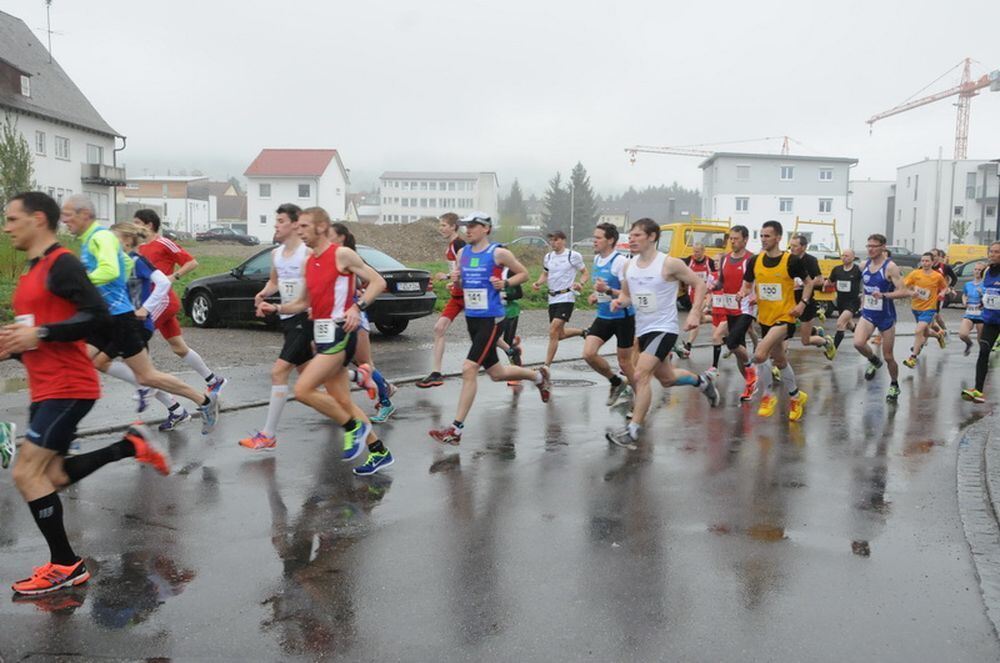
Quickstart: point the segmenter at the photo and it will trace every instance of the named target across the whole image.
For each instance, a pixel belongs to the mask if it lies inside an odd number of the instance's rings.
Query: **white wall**
[[[887,235],[888,203],[893,194],[894,180],[857,180],[850,182],[850,191],[849,204],[853,211],[853,220],[849,245],[860,255],[868,236],[875,233]]]
[[[414,221],[422,217],[438,217],[447,212],[452,212],[462,217],[475,211],[483,211],[495,220],[499,220],[499,194],[495,176],[491,173],[481,173],[477,176],[459,180],[453,178],[417,177],[416,172],[412,178],[404,178],[408,182],[433,182],[436,186],[435,190],[425,189],[410,190],[392,185],[397,182],[402,183],[403,179],[380,180],[380,190],[381,212],[378,223],[404,223]],[[405,207],[402,203],[403,198],[419,201],[424,199],[428,204],[422,207],[417,201]],[[456,185],[454,190],[448,189],[442,192],[439,185],[443,182]],[[429,205],[430,201],[434,201],[435,205]]]
[[[281,204],[292,203],[302,208],[313,206],[322,206],[333,220],[344,220],[348,190],[348,186],[335,163],[331,162],[326,172],[321,178],[309,177],[248,177],[247,206],[247,234],[256,236],[263,242],[269,242],[273,239],[275,211]],[[265,198],[260,197],[260,187],[262,183],[271,185],[270,197]],[[308,184],[310,188],[308,197],[299,197],[299,184]]]
[[[148,206],[155,206],[164,210],[160,215],[162,223],[168,228],[184,232],[193,233],[206,231],[212,225],[209,201],[185,198],[139,197],[128,197],[125,202]]]
[[[969,172],[979,175],[978,166],[984,162],[980,160],[928,160],[900,167],[897,171],[893,241],[919,253],[934,248],[945,248],[952,240],[950,229],[952,219],[961,218],[975,222],[980,218],[980,203],[973,192],[971,198],[967,194],[967,179]],[[962,207],[962,217],[955,215],[955,207]],[[972,241],[969,235],[965,241]]]

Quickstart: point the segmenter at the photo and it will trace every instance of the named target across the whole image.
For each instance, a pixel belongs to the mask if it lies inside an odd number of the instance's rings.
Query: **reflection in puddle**
[[[101,562],[96,582],[92,582],[93,603],[91,611],[95,623],[109,629],[120,629],[145,622],[166,600],[182,593],[186,585],[196,577],[196,571],[182,567],[175,561],[163,555],[152,554],[144,551],[126,553],[115,559]]]

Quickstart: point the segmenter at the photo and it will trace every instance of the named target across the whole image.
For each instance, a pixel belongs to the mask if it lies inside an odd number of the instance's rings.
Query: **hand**
[[[264,296],[262,293],[258,292],[254,297],[254,306],[257,307],[265,300]]]
[[[684,326],[685,331],[692,331],[700,326],[701,322],[701,316],[699,312],[692,309],[689,313],[686,319],[685,328]]]
[[[615,299],[610,302],[610,308],[611,312],[616,312],[623,307],[621,303],[618,299]]]
[[[4,354],[14,354],[26,352],[37,348],[39,343],[38,332],[38,328],[14,324],[15,325],[9,325],[0,330],[0,351]]]
[[[141,307],[134,312],[136,318],[140,320],[144,320],[148,318],[149,314],[148,310],[143,307]]]
[[[791,315],[796,318],[800,318],[804,311],[806,304],[807,303],[799,301],[791,311]]]
[[[176,281],[180,276],[181,275],[175,272],[171,274],[167,275],[167,277],[172,283]]]
[[[257,317],[264,317],[268,314],[274,313],[278,313],[278,306],[270,302],[262,301],[257,305],[256,309],[256,313]]]
[[[531,288],[536,291],[540,289],[540,283],[536,282],[533,282]]]
[[[884,295],[883,295],[882,291],[876,290],[875,292],[871,293],[871,295],[874,299],[879,300],[883,299]]]
[[[449,274],[443,272],[439,272],[434,275],[434,279],[437,281],[442,281],[446,280],[450,278]]]
[[[345,332],[350,333],[356,330],[360,325],[360,311],[356,304],[350,307],[345,315],[343,326]]]
[[[572,290],[578,292],[582,291],[583,286],[580,282],[575,282],[571,287]]]
[[[460,283],[461,279],[460,271],[456,269],[450,273],[449,277],[450,281],[456,285]]]
[[[609,289],[608,288],[606,281],[602,278],[598,278],[595,282],[594,286],[594,290],[602,293]]]
[[[588,298],[588,302],[590,305],[594,305],[597,301],[597,294],[595,293],[591,293]]]
[[[496,291],[501,291],[504,289],[504,280],[494,276],[490,277],[490,281]]]

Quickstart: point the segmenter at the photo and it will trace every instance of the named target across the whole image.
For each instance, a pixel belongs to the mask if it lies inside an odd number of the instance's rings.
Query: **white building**
[[[272,240],[275,211],[281,204],[292,203],[302,208],[313,206],[323,207],[333,220],[345,220],[349,187],[349,171],[344,167],[337,149],[263,149],[244,173],[248,180],[247,201],[247,234],[256,236],[264,243]]]
[[[114,187],[125,185],[125,170],[116,166],[116,139],[121,137],[101,116],[55,60],[51,60],[45,48],[23,21],[0,10],[0,124],[9,116],[32,149],[34,178],[38,188],[60,201],[71,194],[82,193],[93,199],[100,221],[114,221]]]
[[[129,177],[125,187],[119,190],[119,202],[158,208],[162,224],[169,229],[193,234],[206,231],[217,222],[215,211],[212,207],[208,189],[209,178],[203,177],[153,175],[155,176]]]
[[[496,221],[499,219],[499,184],[496,172],[421,172],[385,171],[380,178],[380,196],[381,206],[379,223],[410,223],[422,217],[437,217],[447,212],[453,212],[461,216],[477,211],[483,211]]]
[[[852,180],[849,185],[850,191],[849,205],[851,210],[852,220],[846,244],[859,255],[863,255],[867,237],[872,234],[878,233],[886,236],[892,245],[892,229],[894,214],[895,180]]]
[[[893,243],[920,252],[935,248],[945,248],[957,238],[952,231],[954,221],[969,222],[969,231],[962,243],[980,243],[988,241],[995,235],[997,219],[997,163],[988,161],[973,160],[926,159],[897,168],[895,211],[892,236]]]
[[[830,222],[835,220],[842,245],[851,236],[850,213],[848,206],[849,169],[858,162],[855,158],[717,152],[699,165],[703,171],[702,218],[731,219],[732,223],[747,226],[751,232],[750,247],[759,247],[758,231],[765,220],[780,221],[787,233],[792,230],[797,219]],[[807,227],[803,230],[811,235],[813,242],[832,243],[832,234],[820,228]]]

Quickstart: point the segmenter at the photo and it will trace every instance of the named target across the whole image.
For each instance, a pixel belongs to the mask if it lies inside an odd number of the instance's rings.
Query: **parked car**
[[[183,296],[183,304],[186,312],[197,327],[211,327],[229,323],[262,321],[255,316],[254,297],[268,279],[271,271],[273,246],[257,253],[227,273],[203,277],[188,283]],[[434,313],[436,296],[430,286],[430,273],[424,270],[411,269],[379,250],[366,246],[358,246],[359,255],[385,278],[387,285],[386,291],[375,300],[367,312],[371,323],[385,336],[394,336],[403,332],[411,321]],[[273,296],[267,300],[277,304],[279,297]],[[277,321],[273,317],[264,321],[273,324]]]
[[[890,251],[892,260],[901,267],[917,268],[920,264],[921,254],[917,254],[902,246],[889,245],[885,248]]]
[[[172,241],[186,241],[194,239],[193,235],[191,233],[169,229],[163,229],[161,234],[166,238]]]
[[[538,236],[523,236],[517,238],[506,244],[507,247],[528,246],[545,249],[549,248],[549,245],[545,238]]]
[[[240,233],[230,228],[220,227],[216,227],[195,235],[196,241],[211,241],[234,242],[248,246],[257,245],[261,242],[257,237]]]
[[[954,294],[946,296],[945,306],[962,306],[962,296],[966,283],[972,281],[974,268],[977,263],[982,261],[976,260],[971,261],[959,264],[952,265],[958,279],[954,289]]]

